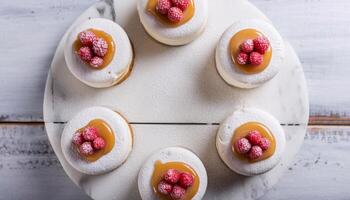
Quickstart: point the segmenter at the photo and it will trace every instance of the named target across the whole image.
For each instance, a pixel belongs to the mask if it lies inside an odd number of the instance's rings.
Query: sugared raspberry
[[[95,68],[98,68],[102,66],[104,62],[105,61],[101,58],[97,56],[96,56],[92,58],[89,64],[91,64],[89,65]]]
[[[166,195],[170,194],[171,190],[172,192],[173,187],[172,185],[164,181],[163,181],[159,182],[159,183],[157,187],[158,192],[164,195]]]
[[[170,9],[172,5],[171,0],[158,0],[156,7],[156,11],[161,14],[165,15],[167,14],[169,9]]]
[[[94,150],[92,146],[91,142],[84,142],[84,143],[80,145],[79,150],[80,153],[84,155],[92,155],[94,152]]]
[[[244,41],[240,46],[240,48],[243,52],[248,53],[252,52],[254,49],[254,44],[252,39],[248,39]]]
[[[73,136],[72,141],[75,145],[80,146],[84,141],[83,136],[82,138],[82,133],[78,131],[79,132],[76,132]]]
[[[235,151],[239,154],[244,154],[248,153],[251,148],[251,145],[248,139],[244,138],[242,138],[238,139],[234,144],[234,147]]]
[[[86,46],[83,47],[81,47],[77,52],[78,57],[79,56],[81,60],[88,62],[92,59],[93,55],[93,54],[90,48]]]
[[[263,152],[262,149],[258,146],[253,146],[250,151],[248,155],[248,157],[252,160],[254,160],[260,157],[260,155],[261,157]]]
[[[268,39],[266,38],[268,37],[261,36],[253,40],[254,46],[254,50],[259,53],[261,54],[265,54],[268,49],[270,44]]]
[[[248,64],[249,56],[247,53],[241,52],[237,55],[237,58],[236,59],[238,64],[243,65]]]
[[[260,65],[263,61],[263,57],[260,53],[256,52],[252,52],[251,54],[250,52],[249,60],[252,65]]]
[[[93,145],[94,149],[99,150],[104,148],[106,144],[104,139],[100,137],[97,137],[97,138],[93,140]]]
[[[93,51],[96,55],[100,57],[104,57],[107,53],[108,49],[108,43],[102,38],[98,38],[98,39],[93,41],[93,45],[92,47]]]
[[[188,7],[190,3],[190,0],[172,0],[173,5],[176,7],[177,7],[183,11],[185,11]]]
[[[99,134],[97,128],[93,127],[86,127],[83,132],[82,134],[84,139],[84,140],[88,141],[92,141],[96,139],[98,136],[99,138]]]
[[[168,11],[168,18],[171,22],[176,23],[180,22],[183,17],[183,13],[182,10],[176,7],[171,7]]]
[[[78,36],[80,41],[83,45],[90,46],[92,45],[93,41],[97,39],[95,34],[91,31],[85,30],[87,31],[80,32]]]
[[[173,198],[171,199],[177,200],[182,199],[184,197],[186,190],[183,188],[177,185],[176,184],[173,188],[173,189],[170,194],[170,196]]]
[[[173,184],[177,183],[180,177],[180,172],[174,169],[170,169],[168,170],[167,170],[163,177],[166,182]]]
[[[260,132],[256,130],[251,130],[253,131],[249,131],[246,137],[252,145],[258,145],[260,141],[260,140],[262,137]]]
[[[259,147],[264,151],[265,151],[269,148],[270,144],[270,141],[266,138],[262,137],[264,138],[261,138],[259,143],[258,144]]]
[[[194,182],[194,178],[192,174],[185,172],[184,172],[180,174],[179,183],[178,181],[179,186],[184,187],[182,188],[187,188],[191,186],[192,186],[193,182]]]

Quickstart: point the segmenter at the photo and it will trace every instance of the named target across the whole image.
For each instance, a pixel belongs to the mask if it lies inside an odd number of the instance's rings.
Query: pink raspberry
[[[84,46],[80,48],[77,52],[77,54],[80,58],[82,60],[86,62],[89,62],[92,58],[93,54],[90,48],[86,46]]]
[[[73,136],[72,141],[75,145],[80,146],[84,141],[83,136],[82,138],[82,133],[78,131],[79,132],[76,132]]]
[[[251,130],[253,131],[249,131],[246,137],[252,145],[258,145],[262,137],[259,131],[255,130]]]
[[[248,139],[244,138],[242,138],[238,139],[235,143],[234,146],[235,152],[236,150],[238,154],[244,154],[248,153],[251,148],[251,145]]]
[[[167,14],[169,9],[171,8],[172,4],[170,0],[158,0],[156,7],[156,11],[160,13],[161,14],[165,15]]]
[[[262,156],[263,152],[261,148],[258,146],[253,146],[250,151],[248,155],[248,157],[252,160],[258,159],[258,158]]]
[[[183,188],[177,185],[176,184],[173,188],[172,193],[171,191],[170,196],[173,198],[171,199],[177,200],[182,199],[184,197],[186,190]]]
[[[105,61],[101,58],[97,56],[96,56],[92,58],[89,64],[91,64],[89,65],[95,68],[98,68],[102,66],[104,62]]]
[[[97,137],[97,138],[93,140],[93,145],[94,149],[98,150],[103,149],[106,145],[105,140],[103,138],[99,137]]]
[[[194,178],[192,174],[185,172],[184,172],[180,174],[179,183],[178,181],[179,186],[184,187],[182,188],[187,188],[191,186],[192,186],[193,182],[194,182]]]
[[[264,151],[265,151],[269,148],[270,144],[270,142],[267,138],[263,137],[264,138],[261,138],[259,143],[258,144],[259,147]]]
[[[177,183],[180,177],[180,172],[174,169],[171,169],[167,170],[163,177],[165,181],[171,184],[173,184]]]
[[[248,39],[244,41],[240,46],[240,48],[243,52],[248,53],[252,52],[254,49],[254,44],[252,39]]]
[[[180,22],[181,21],[183,17],[183,13],[182,10],[176,7],[171,7],[168,12],[168,18],[171,22],[176,23]]]
[[[157,187],[158,192],[164,195],[166,195],[170,194],[173,188],[174,187],[170,184],[164,181],[163,181],[159,182],[159,183]]]
[[[243,65],[248,64],[249,56],[247,53],[241,52],[237,55],[237,58],[236,59],[238,64]]]
[[[79,152],[83,155],[92,155],[94,152],[94,150],[92,146],[91,142],[84,142],[84,143],[80,145],[79,150]]]
[[[79,39],[82,44],[87,46],[91,46],[94,40],[95,41],[97,39],[95,34],[91,31],[87,30],[86,31],[80,32],[78,36]]]
[[[98,39],[93,41],[93,45],[92,47],[93,51],[97,56],[102,57],[103,57],[107,54],[108,50],[108,43],[102,38],[98,38]]]
[[[97,128],[93,127],[89,127],[85,128],[82,134],[82,135],[84,139],[84,140],[88,141],[92,141],[96,139],[98,136],[99,138],[99,134]]]
[[[252,65],[260,65],[263,61],[263,57],[260,53],[256,52],[252,52],[250,55],[249,60]]]
[[[185,11],[188,7],[190,3],[190,0],[172,0],[173,5],[176,7],[177,7],[183,11]]]
[[[267,37],[261,36],[253,40],[254,46],[254,50],[257,52],[261,54],[265,54],[268,49],[270,45],[269,40],[268,41]]]

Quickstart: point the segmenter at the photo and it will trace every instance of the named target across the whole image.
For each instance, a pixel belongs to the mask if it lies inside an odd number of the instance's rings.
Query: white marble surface
[[[95,176],[91,176],[85,175],[73,169],[64,158],[59,146],[60,140],[60,135],[65,125],[48,123],[46,127],[52,147],[66,172],[73,182],[83,189],[88,195],[95,199],[128,199],[132,200],[140,199],[139,193],[129,191],[137,191],[137,174],[143,163],[152,153],[162,148],[173,146],[181,146],[192,150],[201,159],[205,166],[208,174],[208,186],[206,194],[203,199],[207,200],[216,199],[244,199],[248,200],[257,199],[267,192],[281,178],[283,174],[291,164],[303,140],[304,136],[305,127],[300,126],[296,127],[284,127],[287,139],[286,150],[280,163],[272,170],[264,174],[252,177],[246,177],[237,174],[228,169],[226,165],[222,162],[217,153],[215,143],[216,132],[219,126],[215,125],[132,125],[135,134],[133,150],[128,159],[121,167],[107,174]]]
[[[211,8],[209,12],[210,16],[206,30],[201,37],[188,45],[179,47],[169,47],[156,42],[145,32],[137,17],[129,13],[136,13],[135,1],[120,6],[117,0],[115,7],[117,15],[116,19],[117,23],[124,27],[135,48],[135,63],[130,77],[120,85],[106,89],[97,89],[86,86],[74,77],[67,68],[63,56],[63,47],[61,42],[54,58],[49,76],[45,100],[45,122],[66,122],[76,113],[82,109],[96,104],[106,106],[123,114],[130,122],[153,123],[220,123],[237,107],[253,107],[260,108],[272,114],[283,124],[305,124],[308,116],[308,101],[304,75],[298,59],[291,47],[287,43],[286,48],[287,56],[280,71],[275,78],[258,88],[247,90],[231,87],[224,82],[216,71],[214,54],[217,43],[222,33],[236,20],[251,18],[266,19],[261,13],[245,1],[232,0],[231,4],[217,3],[208,4]],[[93,9],[84,14],[85,18],[77,20],[82,22],[89,16],[94,16],[99,13]],[[231,15],[223,14],[217,10],[233,10]],[[190,55],[195,55],[194,59],[186,59]],[[202,48],[203,44],[206,44],[206,48]],[[222,20],[225,16],[227,20]]]
[[[135,17],[136,11],[136,0],[122,4],[120,0],[114,0],[115,13],[110,9],[110,5],[101,2],[90,8],[80,16],[74,24],[77,24],[91,17],[97,17],[104,16],[113,19],[124,28],[133,44],[136,52],[134,68],[129,78],[120,85],[106,89],[94,89],[86,86],[73,77],[67,69],[63,56],[63,51],[65,35],[59,45],[53,60],[46,87],[44,105],[44,118],[48,135],[54,150],[67,173],[73,181],[92,197],[98,199],[138,199],[138,196],[130,196],[130,191],[137,190],[134,179],[129,177],[136,176],[144,157],[148,157],[153,149],[178,145],[185,146],[198,154],[206,165],[207,169],[213,168],[220,169],[209,173],[209,183],[208,190],[204,199],[225,199],[229,198],[240,199],[256,199],[262,195],[277,182],[292,161],[302,142],[306,129],[309,108],[305,80],[302,67],[292,48],[287,44],[286,51],[288,55],[279,74],[272,80],[258,88],[249,90],[238,89],[227,85],[216,72],[214,54],[217,43],[224,30],[236,20],[251,18],[266,19],[264,15],[251,4],[244,0],[233,0],[229,3],[219,2],[209,2],[209,19],[206,30],[201,37],[188,45],[179,47],[170,47],[159,44],[149,37]],[[122,113],[131,123],[135,123],[135,138],[134,149],[126,163],[116,170],[106,174],[97,176],[86,176],[78,172],[68,165],[62,155],[62,151],[59,145],[62,125],[56,124],[68,121],[75,113],[84,108],[95,105],[103,105]],[[264,174],[252,177],[243,177],[231,172],[227,171],[217,155],[215,145],[207,145],[215,142],[216,127],[204,123],[215,124],[220,123],[225,118],[237,107],[250,107],[260,108],[270,113],[284,125],[287,141],[286,150],[279,165],[272,170]],[[203,123],[194,127],[190,125],[163,125],[158,123]],[[138,123],[153,123],[153,129],[146,129]],[[196,55],[194,59],[187,59],[190,55]],[[210,181],[217,184],[211,186]],[[205,158],[200,154],[204,152]],[[207,48],[202,48],[205,43]]]

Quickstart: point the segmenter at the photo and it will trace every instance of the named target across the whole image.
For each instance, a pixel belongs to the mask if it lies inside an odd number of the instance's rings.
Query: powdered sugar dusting
[[[107,54],[108,50],[108,44],[106,40],[102,38],[98,38],[97,40],[93,41],[93,45],[92,47],[93,51],[96,55],[100,57],[104,57]]]

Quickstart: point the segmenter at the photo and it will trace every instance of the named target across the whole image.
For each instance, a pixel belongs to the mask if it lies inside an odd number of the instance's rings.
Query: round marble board
[[[226,84],[216,72],[214,53],[216,45],[223,31],[234,22],[241,19],[257,18],[268,20],[259,10],[246,0],[223,0],[209,1],[209,19],[205,32],[193,42],[184,46],[172,47],[158,43],[147,34],[140,23],[136,8],[136,0],[105,0],[97,3],[84,12],[64,35],[56,51],[47,80],[44,101],[44,117],[47,133],[52,146],[65,171],[71,179],[89,195],[95,199],[140,199],[137,187],[137,174],[144,161],[155,151],[163,147],[176,146],[187,147],[197,154],[203,162],[208,172],[208,187],[204,199],[257,199],[276,183],[293,159],[302,143],[306,130],[309,109],[305,78],[301,64],[290,45],[286,43],[286,58],[278,75],[270,81],[258,88],[245,90],[232,87]],[[129,120],[134,132],[134,144],[132,153],[123,165],[110,173],[96,176],[88,176],[80,173],[72,168],[63,157],[60,145],[60,139],[65,123],[80,110],[95,105],[106,106],[121,113]],[[67,69],[63,53],[65,39],[71,28],[87,19],[101,17],[114,20],[126,30],[134,46],[135,54],[135,65],[129,78],[119,85],[105,89],[93,89],[79,82]],[[282,123],[287,139],[287,147],[281,162],[272,170],[262,175],[251,177],[243,177],[229,170],[219,158],[215,145],[215,138],[219,123],[221,122],[238,107],[251,107],[260,108],[274,115]]]

